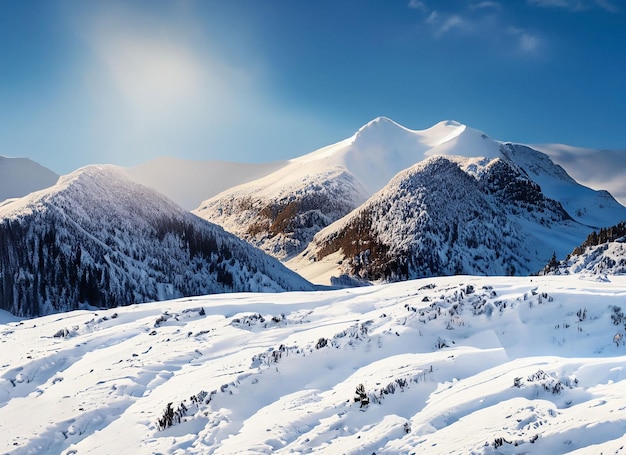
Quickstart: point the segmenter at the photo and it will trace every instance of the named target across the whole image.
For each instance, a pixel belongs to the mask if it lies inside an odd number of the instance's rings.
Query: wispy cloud
[[[454,29],[462,29],[466,27],[466,22],[459,14],[443,14],[433,10],[425,21],[433,28],[435,36],[439,37],[449,32]]]
[[[501,4],[495,1],[482,1],[476,3],[470,4],[469,8],[472,10],[487,9],[499,9],[502,7]]]
[[[427,11],[428,9],[427,5],[423,1],[419,0],[410,0],[408,7],[414,9],[423,11]]]
[[[619,11],[619,7],[611,0],[527,0],[528,5],[547,8],[560,8],[575,12],[588,10],[594,8],[600,8],[612,13],[615,13]]]
[[[464,8],[450,11],[432,9],[423,1],[414,0],[408,5],[412,8],[418,9],[425,15],[423,20],[435,38],[439,38],[456,33],[480,38],[486,41],[498,41],[506,45],[508,41],[508,52],[512,49],[516,52],[529,56],[538,52],[544,43],[539,35],[527,29],[507,23],[504,7],[500,2],[491,0],[479,1],[468,4]],[[527,0],[531,1],[562,2],[568,0]]]
[[[509,27],[507,32],[517,40],[518,47],[521,52],[530,54],[538,50],[538,49],[541,44],[541,39],[536,35],[521,28],[515,27]]]

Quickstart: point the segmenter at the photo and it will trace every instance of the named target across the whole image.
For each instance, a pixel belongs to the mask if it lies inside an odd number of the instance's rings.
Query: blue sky
[[[454,119],[483,131],[497,139],[530,143],[557,142],[584,147],[626,149],[626,0],[524,0],[512,1],[356,0],[276,1],[272,0],[84,1],[0,0],[0,155],[28,157],[62,174],[91,163],[139,164],[157,156],[256,162],[292,158],[347,137],[368,121],[382,114],[412,129],[424,129],[443,119]]]

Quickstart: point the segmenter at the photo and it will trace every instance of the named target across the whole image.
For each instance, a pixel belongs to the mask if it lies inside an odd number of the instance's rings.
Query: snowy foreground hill
[[[102,311],[78,311],[23,321],[2,312],[0,383],[0,453],[23,454],[287,453],[372,454],[424,453],[429,454],[617,454],[626,452],[626,348],[624,344],[626,295],[626,276],[591,279],[573,275],[516,278],[456,276],[325,292],[216,295],[137,305]]]

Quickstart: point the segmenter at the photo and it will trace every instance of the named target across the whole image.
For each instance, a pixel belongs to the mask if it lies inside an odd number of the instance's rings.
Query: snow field
[[[462,453],[619,453],[626,445],[626,346],[613,335],[624,332],[626,321],[615,308],[626,304],[626,278],[610,276],[604,281],[581,280],[578,276],[518,278],[457,276],[324,292],[216,295],[137,305],[103,311],[80,311],[25,320],[4,319],[0,326],[0,424],[6,437],[0,443],[0,453],[22,454],[139,453]],[[172,411],[167,423],[168,402]]]

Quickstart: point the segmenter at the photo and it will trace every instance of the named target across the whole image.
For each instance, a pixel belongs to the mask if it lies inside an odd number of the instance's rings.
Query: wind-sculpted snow
[[[626,279],[613,276],[602,282],[583,281],[576,277],[486,278],[464,276],[428,279],[338,291],[271,294],[232,294],[190,298],[97,311],[79,311],[27,320],[8,320],[0,325],[3,356],[0,368],[0,417],[6,437],[0,439],[0,453],[22,454],[189,453],[432,453],[436,454],[497,453],[622,453],[626,445],[625,318],[615,317],[626,296]]]
[[[20,316],[31,316],[75,309],[85,305],[106,307],[192,295],[237,291],[275,291],[312,289],[311,285],[273,259],[220,228],[183,210],[154,191],[129,181],[117,170],[108,166],[89,166],[60,179],[57,185],[0,207],[0,307]]]

